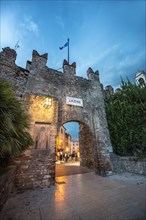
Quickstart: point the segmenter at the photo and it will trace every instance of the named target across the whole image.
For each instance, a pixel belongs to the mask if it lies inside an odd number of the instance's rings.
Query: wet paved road
[[[79,162],[66,162],[68,163],[56,164],[56,177],[64,176],[73,175],[87,173],[91,172],[92,171],[88,169],[81,166],[79,166]]]
[[[85,220],[146,220],[146,177],[127,173],[106,177],[96,176],[93,172],[85,173],[75,174],[75,167],[73,173],[75,175],[70,175],[69,172],[65,171],[66,167],[64,167],[64,173],[66,172],[67,176],[56,177],[56,186],[51,188],[38,189],[14,194],[9,199],[6,204],[0,215],[0,220]],[[63,168],[62,166],[58,170]]]

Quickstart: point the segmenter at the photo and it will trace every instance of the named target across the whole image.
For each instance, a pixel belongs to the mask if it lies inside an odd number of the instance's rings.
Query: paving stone
[[[33,190],[27,190],[22,193],[13,193],[6,203],[0,215],[0,219],[5,220],[85,220],[98,220],[144,220],[146,216],[146,199],[145,195],[146,183],[146,177],[138,175],[131,175],[127,173],[106,177],[97,176],[92,172],[88,172],[90,173],[85,173],[56,177],[56,182],[66,182],[63,184],[57,184],[53,187],[49,188],[46,187],[42,189],[40,188]],[[137,185],[137,181],[144,183]],[[98,184],[101,187],[97,187]]]

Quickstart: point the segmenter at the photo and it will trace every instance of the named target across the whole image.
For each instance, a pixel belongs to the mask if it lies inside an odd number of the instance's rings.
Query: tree
[[[122,79],[121,84],[121,91],[112,95],[105,99],[107,119],[112,143],[113,147],[115,153],[122,156],[129,155],[134,155],[140,157],[146,157],[146,84],[139,85],[133,84],[128,80],[128,82],[124,82]]]
[[[27,131],[29,127],[29,117],[23,109],[22,103],[18,100],[17,99],[11,85],[7,82],[2,80],[0,80],[0,157],[1,159],[12,156],[17,155],[22,151],[28,147],[28,146],[33,144],[33,141],[30,135]]]

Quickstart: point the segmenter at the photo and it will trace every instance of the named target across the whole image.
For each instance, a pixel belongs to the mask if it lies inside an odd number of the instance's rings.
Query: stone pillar
[[[108,130],[107,123],[105,115],[104,109],[100,107],[94,107],[92,113],[94,136],[94,154],[96,159],[95,160],[95,171],[97,174],[105,176],[106,175],[111,174],[113,169],[112,164],[110,158],[109,150],[109,146],[111,146],[111,144]]]
[[[79,139],[80,155],[80,164],[81,166],[86,167],[90,169],[94,169],[94,158],[93,154],[94,156],[93,147],[93,135],[91,131],[87,125],[81,124],[80,123]]]

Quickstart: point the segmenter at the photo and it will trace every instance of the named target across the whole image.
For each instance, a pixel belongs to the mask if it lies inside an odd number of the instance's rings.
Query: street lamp
[[[51,106],[52,103],[52,99],[48,97],[46,99],[45,97],[44,105],[43,106],[47,108]]]

